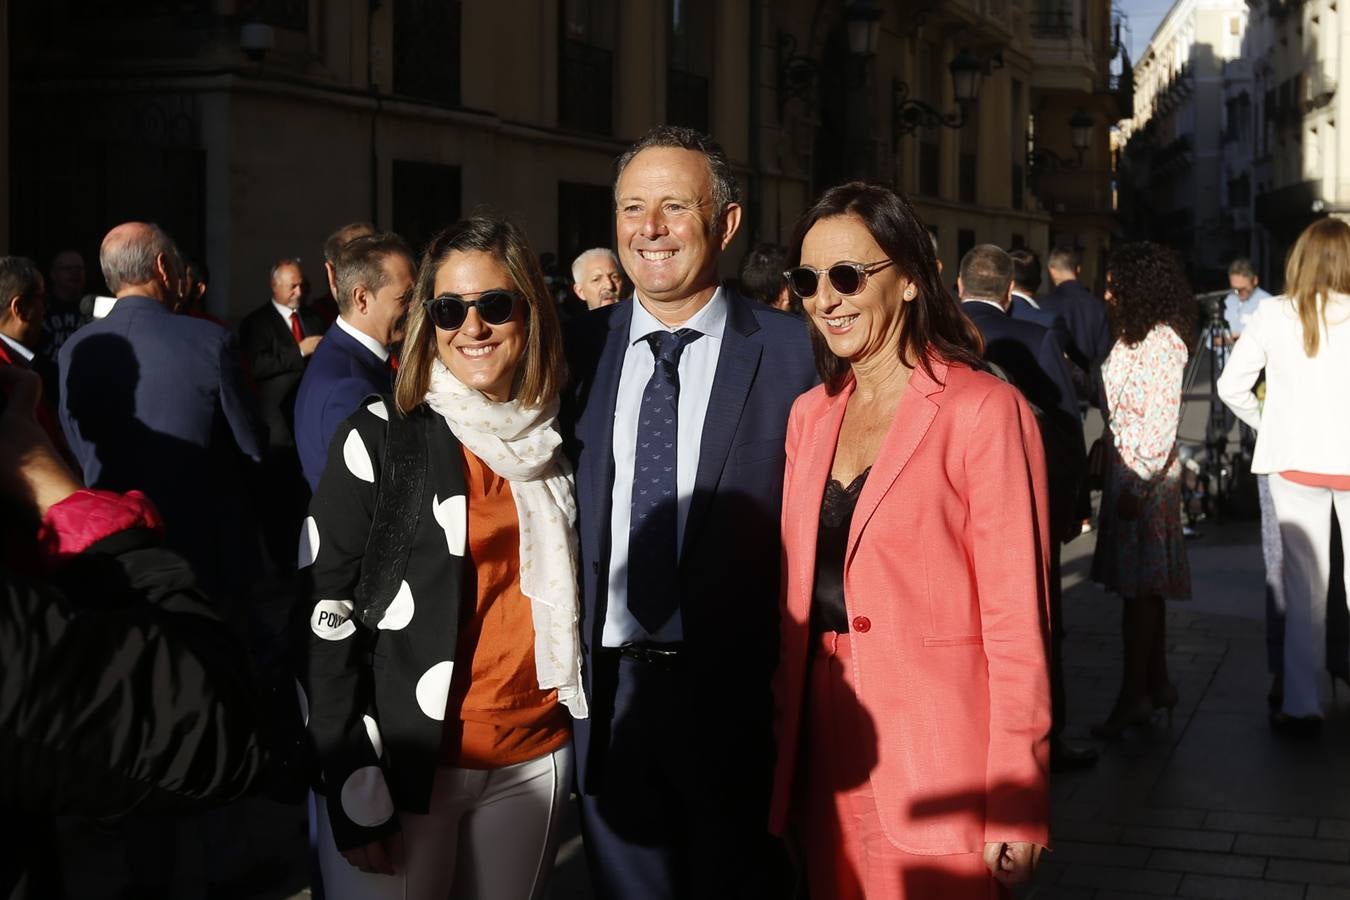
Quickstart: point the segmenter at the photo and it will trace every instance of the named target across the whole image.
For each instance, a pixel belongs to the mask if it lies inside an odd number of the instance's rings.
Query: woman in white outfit
[[[1235,414],[1258,431],[1252,472],[1268,475],[1283,548],[1283,579],[1286,607],[1283,709],[1272,713],[1271,726],[1278,732],[1303,736],[1318,735],[1322,720],[1322,685],[1326,653],[1325,626],[1331,550],[1331,510],[1333,503],[1341,522],[1350,521],[1350,224],[1329,217],[1307,227],[1288,256],[1285,294],[1262,303],[1247,325],[1218,381],[1218,393]],[[1264,405],[1252,392],[1262,369],[1267,373]]]

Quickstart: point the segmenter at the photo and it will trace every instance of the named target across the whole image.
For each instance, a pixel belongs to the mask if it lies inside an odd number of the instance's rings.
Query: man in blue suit
[[[88,486],[116,491],[141,490],[158,506],[166,525],[166,544],[186,556],[208,593],[224,602],[238,595],[260,569],[258,546],[242,503],[243,484],[263,455],[264,430],[253,400],[243,384],[233,340],[226,328],[202,319],[173,314],[181,259],[170,237],[155,225],[130,221],[111,230],[101,245],[100,260],[106,283],[117,299],[108,315],[81,328],[64,343],[58,353],[62,427]]]
[[[1062,633],[1060,543],[1078,534],[1077,500],[1086,465],[1084,436],[1069,364],[1055,334],[1038,324],[1012,317],[1008,312],[1012,301],[1013,259],[999,247],[985,243],[970,250],[962,260],[958,280],[963,310],[985,338],[985,359],[995,364],[1035,409],[1044,446],[1050,498],[1052,544],[1050,566],[1052,727],[1051,766],[1056,770],[1079,768],[1096,763],[1097,751],[1067,743],[1061,737],[1065,716],[1064,688],[1061,655]]]
[[[399,236],[386,233],[355,238],[340,249],[334,263],[334,278],[339,316],[315,351],[300,383],[295,406],[295,439],[303,471],[312,491],[317,487],[327,456],[328,446],[339,425],[358,408],[362,400],[370,394],[388,394],[397,363],[391,347],[402,338],[414,280],[414,266],[410,249]]]
[[[1114,340],[1111,333],[1105,302],[1077,280],[1080,268],[1074,251],[1060,248],[1052,250],[1047,258],[1047,269],[1054,288],[1038,300],[1042,309],[1062,316],[1068,327],[1073,342],[1068,351],[1071,359],[1088,372],[1090,394],[1088,400],[1094,405],[1100,405],[1100,367],[1109,353]]]
[[[1013,264],[1013,282],[1009,314],[1011,318],[1032,322],[1049,330],[1055,337],[1069,362],[1075,390],[1080,401],[1095,404],[1096,397],[1092,390],[1089,375],[1091,368],[1089,361],[1079,353],[1064,318],[1059,314],[1043,308],[1035,298],[1042,284],[1041,261],[1037,254],[1023,247],[1008,252]]]
[[[578,317],[568,335],[572,384],[564,410],[576,472],[583,591],[582,640],[591,717],[573,723],[583,828],[594,885],[601,897],[762,896],[772,847],[766,830],[771,744],[770,682],[776,659],[780,555],[779,526],[786,424],[793,400],[817,380],[802,321],[718,287],[718,262],[742,220],[736,179],[720,146],[692,129],[660,126],[619,157],[615,190],[618,252],[635,288],[635,299]]]

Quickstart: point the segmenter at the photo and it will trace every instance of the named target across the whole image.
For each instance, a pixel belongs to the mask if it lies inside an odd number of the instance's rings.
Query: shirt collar
[[[1015,290],[1012,292],[1013,296],[1022,299],[1034,309],[1040,309],[1039,304],[1029,295]]]
[[[682,329],[691,329],[707,337],[720,341],[724,334],[728,313],[726,295],[720,285],[708,303],[685,323],[674,328],[668,327],[648,311],[641,302],[636,292],[632,300],[633,310],[629,333],[630,344],[635,344],[654,331],[664,330],[673,332]]]
[[[361,331],[351,324],[344,317],[340,316],[336,320],[336,326],[378,357],[383,362],[387,361],[389,354],[389,350],[375,339]]]
[[[16,340],[4,334],[0,334],[0,340],[3,340],[5,344],[14,349],[25,361],[30,362],[34,359],[35,353]]]
[[[293,310],[289,307],[279,303],[273,299],[271,302],[273,306],[283,318],[289,323],[292,313],[298,313],[298,310]]]
[[[964,303],[984,303],[994,308],[1000,312],[1006,314],[1007,312],[1002,305],[994,301],[982,298],[968,298],[961,301]]]

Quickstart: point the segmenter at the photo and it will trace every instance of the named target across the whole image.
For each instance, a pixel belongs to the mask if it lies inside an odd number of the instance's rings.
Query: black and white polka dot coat
[[[422,417],[428,446],[428,467],[423,494],[416,508],[418,519],[404,580],[376,628],[366,628],[354,614],[355,592],[371,526],[384,455],[391,401],[372,400],[352,415],[336,433],[301,535],[300,565],[313,564],[313,589],[307,668],[301,679],[308,730],[316,749],[333,832],[339,850],[360,846],[399,830],[398,811],[426,812],[441,747],[442,731],[454,663],[467,536],[467,505],[462,447],[441,418],[423,405],[412,414]]]

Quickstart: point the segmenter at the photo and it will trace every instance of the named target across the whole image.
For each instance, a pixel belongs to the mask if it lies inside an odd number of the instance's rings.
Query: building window
[[[959,229],[957,235],[957,250],[958,266],[960,260],[964,259],[966,254],[976,246],[976,235],[974,230],[970,229]]]
[[[1026,241],[1024,235],[1017,233],[1010,234],[1010,239],[1009,252],[1026,248]]]
[[[1024,166],[1019,163],[1014,163],[1011,167],[1011,205],[1014,210],[1023,210],[1025,201],[1024,195],[1025,181]]]
[[[962,151],[959,155],[958,164],[958,197],[960,202],[972,204],[977,203],[977,157],[975,153]]]
[[[612,247],[614,242],[614,211],[612,186],[562,182],[558,186],[558,248],[560,269],[566,272],[579,252],[595,247]]]
[[[559,125],[564,128],[607,135],[613,131],[613,51],[615,36],[615,5],[613,0],[562,0],[560,11],[561,33],[558,109]]]
[[[712,71],[713,25],[715,6],[710,0],[669,0],[669,61],[667,73],[667,120],[670,124],[687,126],[705,132],[709,131],[709,81]]]
[[[444,105],[459,106],[461,86],[460,67],[461,1],[457,0],[395,0],[393,8],[393,87],[396,94]]]
[[[919,144],[919,193],[935,197],[940,194],[940,152],[939,145],[936,140],[922,139]]]
[[[309,25],[309,0],[244,0],[238,4],[238,12],[243,19],[257,21],[280,28],[307,33]]]
[[[438,231],[461,218],[461,172],[460,167],[415,161],[394,160],[392,166],[393,230],[405,238],[417,257]]]
[[[1034,0],[1031,12],[1031,30],[1033,38],[1048,39],[1068,39],[1072,33],[1073,15],[1072,0]]]

